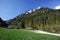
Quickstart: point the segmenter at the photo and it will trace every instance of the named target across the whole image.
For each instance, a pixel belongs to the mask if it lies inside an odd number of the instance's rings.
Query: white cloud
[[[60,5],[58,6],[56,6],[55,9],[60,9]]]
[[[25,13],[28,14],[28,12]]]
[[[32,10],[35,11],[35,9]]]
[[[27,11],[30,13],[32,13],[32,10]]]
[[[36,8],[38,9],[42,8],[40,7],[40,6]]]

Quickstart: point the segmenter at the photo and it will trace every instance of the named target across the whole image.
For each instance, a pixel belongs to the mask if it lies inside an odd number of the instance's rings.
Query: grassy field
[[[10,29],[0,28],[0,40],[60,40],[60,37],[56,36],[48,35],[44,34],[40,34],[27,31],[28,30],[18,29]]]

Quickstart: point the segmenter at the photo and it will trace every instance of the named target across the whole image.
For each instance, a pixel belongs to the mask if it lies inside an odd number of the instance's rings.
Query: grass
[[[20,29],[10,29],[0,28],[0,40],[60,40],[60,37],[56,36],[48,35],[44,34],[40,34],[27,31],[28,30]]]

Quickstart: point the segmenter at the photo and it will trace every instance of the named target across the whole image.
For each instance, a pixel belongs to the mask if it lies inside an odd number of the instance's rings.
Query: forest
[[[37,30],[41,30],[49,32],[58,33],[60,33],[60,9],[58,10],[47,8],[39,8],[41,9],[36,9],[34,12],[32,8],[31,11],[32,12],[25,11],[27,12],[20,14],[22,15],[19,15],[14,18],[7,21],[6,21],[8,24],[8,28],[15,29],[22,29],[20,28],[24,29]]]

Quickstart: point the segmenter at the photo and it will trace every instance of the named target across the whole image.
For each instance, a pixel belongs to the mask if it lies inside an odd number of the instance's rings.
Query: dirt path
[[[52,33],[47,32],[38,30],[31,30],[31,32],[39,33],[46,34],[58,36],[60,36],[60,34]]]

